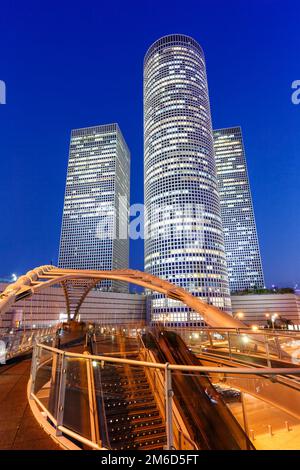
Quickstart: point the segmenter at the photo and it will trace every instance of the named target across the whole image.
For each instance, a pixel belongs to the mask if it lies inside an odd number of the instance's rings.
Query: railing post
[[[25,332],[22,336],[21,342],[20,342],[19,346],[19,350],[22,350],[22,348],[24,344],[26,341],[26,334]]]
[[[268,427],[268,431],[270,436],[273,436],[272,424],[271,426],[269,423]]]
[[[228,331],[227,333],[228,341],[229,357],[230,361],[232,358],[232,354],[231,345],[230,332]]]
[[[290,429],[289,422],[287,421],[285,421],[285,427],[288,432],[290,431]]]
[[[157,372],[155,368],[153,371],[153,383],[155,392],[157,392]]]
[[[248,421],[247,417],[245,401],[244,396],[244,392],[241,392],[241,398],[242,410],[244,425],[244,429],[247,436],[249,437],[249,432]]]
[[[167,450],[171,450],[174,449],[173,423],[172,414],[172,402],[174,394],[172,388],[172,382],[171,371],[169,368],[170,363],[166,363],[165,368],[165,410],[166,422],[167,444]]]
[[[211,332],[207,332],[209,340],[209,342],[212,349],[213,347],[213,342],[211,334]]]
[[[64,408],[65,398],[66,385],[67,369],[67,359],[65,355],[65,352],[62,353],[62,358],[60,374],[59,387],[58,395],[57,416],[57,422],[56,435],[59,436],[63,433],[58,429],[58,427],[63,425]]]
[[[184,450],[183,447],[182,431],[182,430],[179,426],[179,449],[177,450]]]
[[[264,337],[264,341],[266,353],[267,359],[267,364],[270,369],[272,367],[272,363],[270,359],[270,354],[269,347],[268,338],[265,334]]]
[[[36,379],[37,368],[39,363],[40,351],[40,349],[38,345],[36,344],[34,344],[32,357],[31,372],[31,395],[34,394],[35,383]]]
[[[99,423],[97,411],[97,406],[95,388],[94,377],[94,373],[93,369],[92,360],[87,358],[86,360],[87,374],[88,395],[89,401],[90,420],[91,430],[91,441],[98,444],[100,448],[102,444],[101,444],[99,428]],[[89,354],[88,352],[84,352],[85,356]]]
[[[277,336],[276,335],[274,339],[275,341],[276,348],[277,350],[278,358],[281,359],[282,357],[280,342]]]

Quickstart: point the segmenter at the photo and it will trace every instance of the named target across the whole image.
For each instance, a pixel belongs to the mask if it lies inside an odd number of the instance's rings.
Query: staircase
[[[143,368],[120,364],[113,364],[105,363],[104,368],[100,371],[107,426],[111,449],[116,450],[162,450],[166,442],[165,424],[157,406],[155,399]],[[129,353],[126,358],[138,360],[138,353]],[[96,397],[100,400],[99,389]]]

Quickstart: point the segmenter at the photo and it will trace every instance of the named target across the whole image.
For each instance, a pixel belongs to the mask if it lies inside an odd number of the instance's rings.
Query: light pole
[[[239,319],[245,318],[244,317],[244,313],[242,312],[238,312],[234,315],[234,319],[238,318]]]
[[[278,314],[273,314],[271,318],[272,322],[272,326],[274,330],[275,327],[275,321],[278,316]]]

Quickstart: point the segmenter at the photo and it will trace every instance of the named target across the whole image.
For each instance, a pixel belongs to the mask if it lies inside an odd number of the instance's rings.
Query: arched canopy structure
[[[94,271],[88,270],[61,269],[51,265],[46,265],[34,269],[19,277],[17,281],[9,285],[0,295],[0,316],[4,314],[10,307],[13,304],[26,297],[31,296],[45,288],[54,285],[60,284],[64,291],[66,301],[68,317],[75,319],[77,318],[82,304],[90,290],[103,280],[117,280],[135,284],[150,290],[163,294],[169,298],[180,301],[202,316],[205,322],[212,327],[237,328],[244,328],[247,326],[230,315],[194,296],[182,288],[176,286],[165,280],[160,279],[150,274],[135,270]]]

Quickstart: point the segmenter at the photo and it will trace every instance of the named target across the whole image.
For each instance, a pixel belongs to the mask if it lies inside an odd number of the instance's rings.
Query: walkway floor
[[[31,358],[27,358],[0,367],[0,450],[62,450],[47,433],[42,428],[38,423],[32,413],[27,398],[27,384],[30,376]],[[61,344],[66,346],[71,342],[77,341],[82,333],[76,332],[63,332],[61,340]]]
[[[61,448],[45,433],[32,414],[27,398],[27,385],[29,378],[31,363],[31,359],[26,359],[12,365],[4,366],[2,371],[0,367],[0,449],[21,450],[61,450]]]

